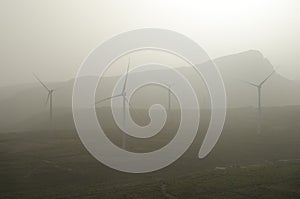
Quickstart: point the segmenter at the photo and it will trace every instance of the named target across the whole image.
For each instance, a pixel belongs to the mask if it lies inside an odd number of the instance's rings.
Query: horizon
[[[261,51],[253,49],[249,49],[249,50],[244,51],[226,55],[214,58],[215,59],[211,59],[215,62],[216,60],[223,59],[229,57],[234,57],[239,55],[248,53],[253,52],[257,52],[263,56],[263,59],[264,58],[269,59],[266,57],[264,57],[264,55]],[[34,77],[35,76],[32,76],[32,80],[25,82],[12,83],[7,85],[0,85],[0,88],[12,87],[20,85],[29,84],[34,84],[34,85],[38,84],[38,83]],[[61,82],[61,83],[71,81],[72,81],[77,78],[75,76],[73,77],[68,78],[70,79],[52,80],[42,80],[50,84],[53,84]],[[276,74],[280,75],[281,77],[285,79],[296,83],[300,82],[300,79],[290,79],[280,73],[280,69],[283,67],[279,67],[278,69],[273,65],[274,68],[276,72]],[[118,77],[122,75],[122,71],[119,71],[111,73],[107,72],[103,77]],[[184,65],[178,65],[178,62],[177,65],[174,66],[174,65],[171,67],[178,68],[183,68],[190,67],[188,64]],[[122,64],[124,64],[124,58],[120,58],[123,59],[123,62],[119,63],[118,64],[119,67]],[[137,66],[141,64],[133,64],[135,63],[131,64],[136,67]],[[43,75],[44,78],[45,74],[39,74],[41,76]],[[97,74],[93,75],[96,76],[100,76]],[[31,76],[32,74],[34,72],[31,72]],[[132,62],[134,61],[133,59]]]

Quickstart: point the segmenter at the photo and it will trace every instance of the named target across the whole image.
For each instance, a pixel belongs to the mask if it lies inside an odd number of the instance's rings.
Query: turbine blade
[[[125,100],[128,104],[131,109],[132,111],[133,109],[133,111],[136,115],[140,115],[138,113],[133,107],[127,97],[124,98]]]
[[[47,105],[51,94],[50,91],[47,96],[46,102],[45,105]]]
[[[272,73],[269,73],[271,74],[267,76],[266,79],[263,80],[260,84],[260,86],[264,84],[275,72],[275,70],[273,70]]]
[[[175,83],[171,83],[173,84],[168,84],[168,91],[169,91],[172,96],[173,94],[171,91],[171,87],[175,85]]]
[[[129,68],[130,64],[130,57],[128,60],[128,64],[126,74],[123,88],[122,93],[125,92],[127,83],[128,75]]]
[[[111,100],[110,99],[122,96],[122,94],[117,95],[113,96],[106,98],[105,98],[94,103],[97,104],[98,104],[107,100]]]
[[[33,73],[34,76],[45,89],[49,92],[50,92],[50,90],[38,77]]]
[[[260,85],[257,85],[248,81],[242,80],[238,80],[244,83],[248,84],[252,86],[258,87]]]

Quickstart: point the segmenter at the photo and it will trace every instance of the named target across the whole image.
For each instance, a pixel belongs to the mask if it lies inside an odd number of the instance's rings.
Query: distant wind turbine
[[[39,79],[37,75],[33,74],[34,76],[39,82],[46,90],[48,93],[45,105],[47,105],[49,101],[50,108],[49,112],[50,120],[50,131],[54,130],[53,129],[52,127],[53,123],[53,92],[55,91],[54,89],[50,89]]]
[[[130,59],[129,57],[127,68],[125,79],[124,83],[123,88],[120,94],[109,97],[96,102],[95,104],[97,104],[114,98],[121,97],[123,98],[123,127],[125,127],[126,118],[125,113],[125,108],[126,102],[131,108],[131,105],[127,97],[126,89],[127,83],[128,75],[130,64]],[[126,136],[124,132],[122,135],[122,148],[125,149],[126,149]]]
[[[261,134],[262,113],[261,100],[261,91],[262,87],[267,80],[275,73],[275,70],[273,70],[272,73],[269,74],[260,84],[256,84],[246,81],[241,80],[243,81],[243,82],[248,84],[257,88],[258,96],[258,116],[257,129],[257,133],[260,134]]]

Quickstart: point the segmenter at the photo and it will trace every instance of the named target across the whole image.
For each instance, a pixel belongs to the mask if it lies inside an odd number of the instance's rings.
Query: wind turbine
[[[248,84],[257,88],[258,96],[258,116],[257,129],[257,133],[260,134],[261,132],[261,123],[262,115],[261,98],[261,91],[262,87],[267,80],[275,73],[275,70],[273,70],[272,73],[271,73],[259,84],[255,84],[247,81],[243,81],[242,79],[242,81]]]
[[[49,102],[50,102],[49,105],[50,107],[49,113],[50,121],[50,131],[54,130],[52,129],[53,121],[53,92],[56,90],[52,89],[50,89],[34,74],[33,74],[34,76],[39,82],[46,90],[48,93],[45,105],[49,104],[48,103]]]
[[[130,59],[129,57],[127,68],[124,84],[122,89],[121,93],[107,98],[102,99],[102,100],[96,102],[95,104],[101,103],[101,102],[109,100],[114,98],[121,97],[123,98],[123,106],[122,104],[123,112],[123,127],[125,127],[126,118],[125,114],[125,110],[126,102],[131,108],[131,105],[127,97],[126,89],[127,83],[128,75],[130,64]],[[122,135],[122,148],[125,149],[126,149],[126,136],[124,132]]]

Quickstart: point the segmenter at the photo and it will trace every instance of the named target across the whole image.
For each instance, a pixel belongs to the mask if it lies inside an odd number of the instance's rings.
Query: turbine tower
[[[48,93],[45,105],[47,105],[49,101],[50,102],[49,105],[50,106],[49,109],[49,116],[50,122],[49,120],[50,130],[52,133],[53,129],[53,102],[53,92],[55,91],[54,89],[50,89],[39,79],[37,75],[33,74],[34,76],[38,81],[46,90]]]
[[[171,109],[171,95],[172,97],[171,87],[174,85],[172,84],[168,84],[168,113],[170,113]]]
[[[96,102],[95,104],[101,103],[101,102],[115,98],[120,97],[122,97],[123,101],[122,107],[123,119],[123,126],[125,130],[126,118],[125,114],[126,102],[131,108],[131,105],[128,99],[126,94],[126,90],[128,75],[130,64],[130,59],[129,57],[127,68],[125,79],[124,83],[123,88],[120,94],[106,98],[105,98],[101,100]],[[122,135],[122,148],[125,149],[126,149],[126,136],[124,132]]]
[[[275,73],[275,70],[273,70],[272,73],[270,73],[260,84],[256,84],[246,81],[242,81],[248,84],[257,88],[258,96],[258,116],[257,120],[258,118],[257,125],[257,133],[260,134],[261,134],[262,113],[261,100],[261,91],[262,87],[267,80]]]

